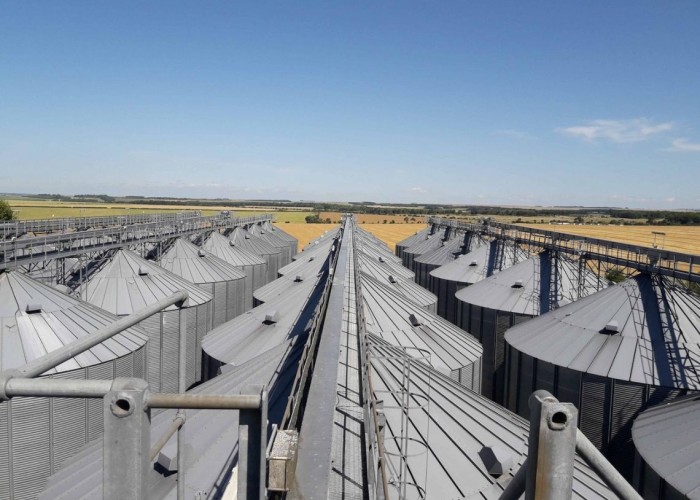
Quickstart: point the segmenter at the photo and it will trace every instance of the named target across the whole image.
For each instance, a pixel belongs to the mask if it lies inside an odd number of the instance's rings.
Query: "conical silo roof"
[[[281,253],[281,249],[272,245],[239,226],[232,230],[228,237],[234,244],[259,256],[279,255]]]
[[[366,243],[363,243],[356,245],[357,251],[368,255],[375,259],[384,261],[392,263],[397,265],[403,267],[401,258],[392,254],[391,252],[385,250],[381,247],[375,245],[371,245]],[[407,269],[408,272],[413,272]]]
[[[298,255],[298,259],[283,267],[278,270],[278,274],[281,276],[287,276],[299,274],[307,275],[319,272],[328,259],[328,249],[325,253],[320,252],[314,255],[300,257],[303,253]]]
[[[412,245],[406,248],[404,251],[415,255],[416,257],[425,253],[433,250],[442,246],[442,242],[445,238],[446,234],[446,230],[444,228],[440,228],[432,233],[428,232],[424,234],[419,238],[414,241]]]
[[[478,387],[480,368],[479,364],[482,351],[481,345],[471,335],[423,308],[401,295],[379,284],[375,280],[363,278],[361,282],[362,298],[366,329],[389,342],[400,342],[404,345],[421,346],[436,354],[436,366],[446,366],[452,373],[477,364],[475,372],[468,380]],[[401,332],[400,336],[395,332]]]
[[[287,241],[289,245],[292,250],[292,256],[298,252],[298,240],[294,237],[286,232],[280,227],[276,225],[271,223],[270,221],[263,222],[263,228],[271,232],[283,240]]]
[[[505,333],[506,342],[519,351],[540,360],[589,374],[642,384],[700,391],[700,299],[698,295],[664,277],[645,274],[641,274],[510,329]]]
[[[425,309],[431,312],[435,313],[437,301],[437,297],[419,285],[412,281],[380,274],[376,275],[366,272],[364,267],[361,267],[362,279],[363,284],[370,280],[374,281],[376,285],[393,291],[399,294]]]
[[[295,273],[280,277],[255,291],[253,295],[257,302],[261,303],[265,303],[287,294],[299,294],[308,296],[309,292],[315,285],[318,279],[318,271],[313,272],[303,272]]]
[[[369,357],[373,388],[377,398],[384,402],[383,413],[386,420],[384,444],[387,460],[396,461],[395,467],[399,467],[401,452],[397,445],[404,437],[409,439],[414,454],[409,457],[413,472],[411,484],[407,485],[407,497],[444,498],[498,498],[527,457],[529,428],[528,422],[476,393],[458,384],[452,379],[422,363],[411,363],[409,378],[411,405],[409,410],[401,409],[406,405],[401,400],[406,389],[400,375],[405,371],[404,354],[401,349],[372,339]],[[617,498],[600,477],[577,456],[574,465],[572,497],[578,499],[592,499]],[[489,448],[498,452],[499,461],[504,470],[500,475],[492,471],[481,457]],[[409,420],[408,426],[401,426],[405,419]]]
[[[185,487],[188,492],[209,491],[225,491],[230,481],[230,472],[237,465],[240,411],[220,410],[200,410],[188,409],[183,429],[187,452],[185,456]],[[232,369],[190,390],[187,394],[202,395],[238,395],[245,387],[253,385],[265,385],[268,389],[268,419],[271,424],[280,423],[285,411],[290,391],[304,346],[303,342],[287,342],[240,366]],[[103,439],[97,439],[87,445],[50,477],[42,493],[37,497],[41,500],[90,500],[103,497]],[[148,488],[147,497],[151,499],[176,498],[177,473],[165,474],[151,466],[146,477]],[[152,417],[149,447],[153,447],[171,425],[178,411],[168,409]],[[175,473],[177,466],[177,436],[173,436],[161,451],[156,461],[165,470]]]
[[[549,293],[552,273],[551,261],[547,252],[542,252],[461,290],[456,293],[456,301],[494,310],[534,316],[574,301],[580,297],[593,293],[603,286],[602,281],[591,271],[586,268],[580,269],[579,262],[562,256],[555,259],[558,269],[558,277],[555,296]],[[553,298],[555,303],[550,304]]]
[[[92,305],[62,293],[15,271],[0,273],[0,371],[19,368],[27,363],[74,341],[90,335],[100,328],[111,325],[117,318],[111,314]],[[125,356],[144,346],[148,337],[138,328],[132,327],[63,363],[45,374],[61,373],[99,364]]]
[[[266,242],[272,246],[279,249],[283,257],[281,265],[285,265],[291,262],[292,258],[296,253],[296,244],[292,250],[291,243],[283,238],[276,232],[271,231],[259,224],[254,224],[248,227],[248,231],[255,236]]]
[[[211,295],[194,284],[175,274],[168,271],[152,262],[145,260],[129,250],[119,249],[108,263],[88,280],[87,289],[87,301],[120,316],[128,315],[171,295],[179,290],[186,290],[190,295],[184,307],[191,307],[206,303],[212,299]],[[178,309],[175,304],[165,310]]]
[[[435,278],[467,285],[475,283],[498,271],[498,269],[489,269],[489,257],[492,252],[493,248],[491,244],[483,244],[466,254],[432,271],[430,275]],[[504,268],[512,266],[515,262],[511,253],[508,253],[505,257]]]
[[[313,247],[326,241],[334,238],[338,235],[339,229],[333,229],[325,232],[319,237],[311,241],[305,246],[303,247],[302,251],[305,251]]]
[[[413,245],[419,241],[426,238],[430,233],[430,228],[426,226],[426,228],[416,231],[415,234],[411,235],[400,241],[396,243],[397,255],[401,256],[402,250],[403,250]]]
[[[311,325],[317,301],[320,297],[321,287],[307,289],[307,294],[288,294],[277,297],[214,329],[206,335],[202,343],[202,350],[212,358],[224,364],[239,365],[290,339],[308,331]]]
[[[696,396],[682,398],[650,408],[643,412],[635,419],[632,429],[632,436],[636,450],[641,459],[640,463],[646,467],[638,473],[644,484],[635,485],[645,498],[660,498],[663,494],[670,498],[684,498],[695,499],[700,498],[700,476],[697,471],[700,465],[700,397]]]
[[[309,257],[319,255],[319,254],[323,255],[327,254],[335,242],[335,240],[329,239],[321,242],[317,245],[315,245],[295,255],[293,260],[308,260]]]
[[[159,263],[161,267],[195,284],[215,283],[232,281],[245,280],[246,274],[223,260],[182,238],[178,238],[162,256]]]
[[[389,261],[380,256],[378,257],[362,250],[357,252],[358,260],[361,266],[369,273],[376,276],[392,276],[408,280],[413,280],[415,276],[415,273],[404,267],[399,262]]]
[[[202,245],[203,250],[211,253],[221,259],[238,268],[249,266],[265,266],[266,262],[264,258],[248,250],[239,245],[231,244],[233,241],[214,230]]]
[[[436,266],[440,266],[453,261],[460,255],[462,255],[464,247],[464,242],[463,237],[455,237],[455,238],[445,241],[438,247],[416,258],[414,262],[428,264]]]

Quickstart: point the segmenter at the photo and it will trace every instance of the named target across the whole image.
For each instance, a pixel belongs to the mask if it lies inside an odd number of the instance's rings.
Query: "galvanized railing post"
[[[113,381],[111,390],[104,397],[104,441],[103,496],[104,500],[114,500],[127,498],[135,500],[145,500],[148,496],[148,485],[150,434],[150,413],[146,401],[148,385],[144,380],[118,378]]]
[[[572,497],[573,479],[578,413],[576,407],[570,403],[561,403],[548,392],[543,390],[537,390],[529,397],[529,404],[531,416],[528,452],[525,496],[526,500],[566,500]]]
[[[180,307],[179,314],[179,377],[178,390],[180,394],[185,394],[187,387],[186,379],[187,373],[186,367],[187,355],[187,318],[186,311]],[[185,456],[185,431],[184,426],[179,426],[177,433],[177,500],[184,500],[185,496],[185,469],[186,465]],[[177,416],[182,418],[183,423],[185,420],[185,414],[183,409],[179,409]],[[184,302],[178,305],[183,306]]]
[[[248,500],[264,498],[265,493],[266,467],[267,419],[267,391],[264,386],[252,385],[241,389],[241,395],[261,395],[260,409],[241,409],[239,417],[238,468],[237,499]]]

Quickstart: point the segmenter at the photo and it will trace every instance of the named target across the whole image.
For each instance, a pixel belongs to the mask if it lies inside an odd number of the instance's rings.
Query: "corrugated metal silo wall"
[[[281,265],[282,259],[281,253],[274,254],[270,254],[261,256],[267,261],[267,273],[266,284],[278,278],[278,270],[284,265]]]
[[[437,308],[437,314],[453,324],[458,325],[457,320],[457,301],[455,294],[467,285],[459,283],[455,281],[442,279],[430,275],[428,289],[438,297]]]
[[[204,336],[212,327],[212,300],[196,306],[180,309],[164,311],[139,323],[148,335],[148,381],[151,386],[151,390],[158,392],[178,392],[179,368],[179,323],[181,314],[185,315],[187,327],[187,341],[186,382],[188,387],[202,380],[201,363],[202,350],[201,343]]]
[[[212,328],[217,327],[226,322],[242,314],[246,311],[246,280],[244,279],[230,281],[204,284],[197,285],[208,292],[212,295]]]
[[[634,448],[631,436],[632,423],[639,413],[647,408],[687,393],[687,391],[627,382],[584,373],[547,363],[520,352],[506,344],[506,407],[524,417],[529,418],[528,398],[531,393],[539,389],[547,390],[560,400],[573,403],[579,409],[579,428],[628,480],[632,479]]]
[[[34,499],[43,488],[47,478],[58,470],[62,463],[76,454],[83,445],[103,435],[103,405],[101,399],[59,398],[15,398],[0,404],[0,498],[9,498],[19,500]],[[118,377],[130,377],[145,378],[147,371],[147,359],[146,346],[120,358],[94,366],[41,378],[90,380],[111,379]]]
[[[505,344],[504,337],[506,330],[512,326],[530,320],[533,316],[495,310],[466,303],[457,300],[457,326],[470,333],[479,340],[483,347],[481,389],[481,393],[486,397],[500,404],[505,406],[505,387],[506,383],[505,376],[506,369],[505,362]]]
[[[429,272],[436,267],[429,264],[419,262],[415,262],[415,281],[421,286],[427,289],[428,288]]]
[[[469,366],[454,370],[450,373],[450,377],[462,385],[478,393],[481,391],[482,379],[482,359],[477,359]]]

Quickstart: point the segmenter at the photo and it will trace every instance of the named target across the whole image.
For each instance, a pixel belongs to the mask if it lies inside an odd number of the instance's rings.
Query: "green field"
[[[312,213],[307,211],[242,210],[237,210],[227,206],[215,207],[183,206],[163,205],[116,204],[87,202],[73,202],[7,199],[17,218],[21,220],[100,216],[151,213],[167,213],[188,210],[199,210],[205,215],[210,215],[218,213],[223,210],[229,210],[236,216],[248,216],[266,213],[273,213],[278,223],[294,223],[305,222],[305,217]]]

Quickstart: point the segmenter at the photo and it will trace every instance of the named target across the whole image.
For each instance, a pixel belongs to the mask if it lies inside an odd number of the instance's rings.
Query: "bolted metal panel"
[[[228,309],[226,283],[217,283],[212,285],[213,289],[213,306],[212,304],[213,312],[213,327],[219,326],[227,321]]]
[[[166,311],[161,313],[162,319],[162,330],[160,360],[160,388],[159,392],[173,393],[178,391],[179,355],[179,322],[180,310]]]

